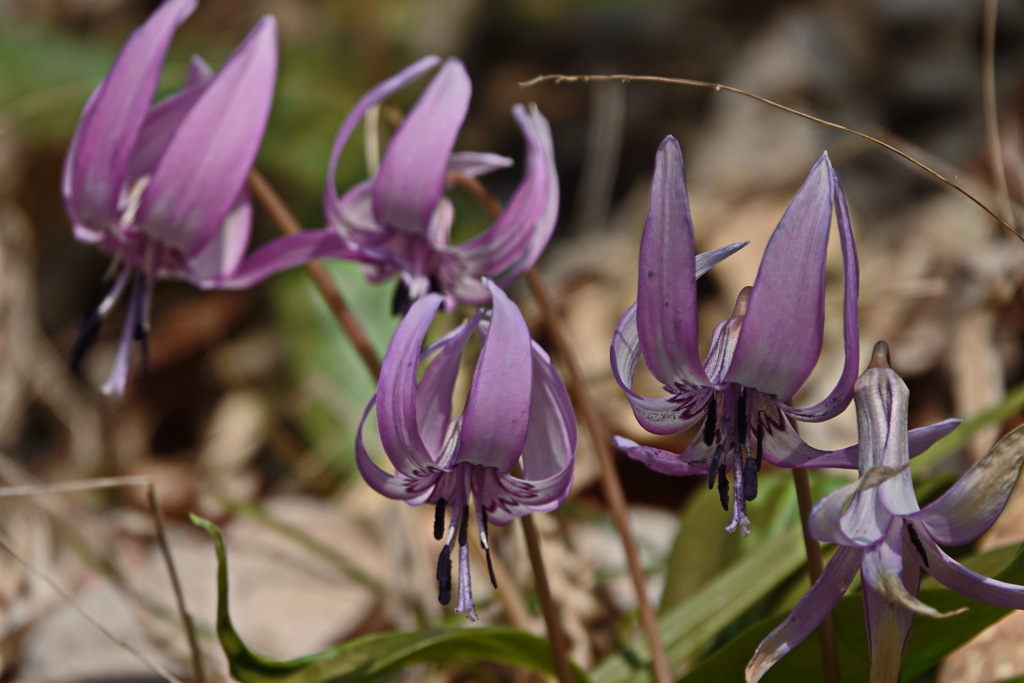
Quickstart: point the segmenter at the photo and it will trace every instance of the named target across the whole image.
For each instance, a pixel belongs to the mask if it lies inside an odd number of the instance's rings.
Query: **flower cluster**
[[[153,289],[158,279],[184,280],[202,289],[248,288],[279,272],[323,257],[359,262],[372,282],[398,279],[395,312],[402,316],[382,361],[377,391],[366,407],[355,441],[356,465],[369,487],[391,499],[434,506],[439,601],[477,620],[470,579],[469,540],[471,515],[496,588],[488,527],[557,508],[570,495],[578,428],[569,395],[547,353],[532,338],[522,313],[503,288],[534,265],[552,236],[558,216],[559,190],[551,127],[535,106],[514,105],[511,113],[524,139],[523,178],[491,224],[470,240],[452,242],[455,212],[447,191],[514,164],[511,159],[491,153],[454,151],[473,94],[469,75],[460,60],[427,56],[369,90],[343,119],[331,150],[323,194],[324,226],[280,237],[249,253],[253,209],[247,185],[270,113],[277,71],[275,19],[263,17],[216,74],[197,56],[181,89],[154,103],[162,65],[176,29],[195,9],[197,0],[166,0],[130,38],[86,104],[63,165],[62,193],[75,237],[113,258],[104,292],[86,314],[70,360],[76,367],[99,334],[102,322],[123,298],[129,299],[117,355],[103,392],[121,395],[127,386],[136,341],[145,366]],[[753,682],[823,621],[861,571],[873,680],[896,680],[915,613],[944,617],[916,597],[922,570],[964,596],[1009,608],[1024,609],[1024,588],[980,576],[962,566],[940,548],[972,542],[999,517],[1024,461],[1024,427],[1008,435],[937,501],[918,507],[908,461],[954,429],[957,419],[908,430],[908,388],[889,366],[885,343],[877,345],[870,366],[859,378],[859,268],[847,197],[826,153],[815,162],[773,232],[752,285],[738,292],[733,313],[715,327],[702,358],[698,325],[697,278],[747,244],[739,242],[697,254],[680,144],[669,135],[658,148],[639,257],[636,303],[625,312],[611,340],[611,369],[641,427],[658,436],[696,428],[693,443],[677,454],[616,436],[618,449],[662,474],[703,476],[732,516],[725,529],[750,534],[747,504],[756,498],[763,464],[788,468],[858,468],[860,479],[820,499],[808,522],[814,538],[839,546],[824,573],[786,619],[761,643],[746,672]],[[433,70],[437,71],[391,136],[370,176],[340,192],[336,172],[342,154],[368,111]],[[826,253],[834,221],[842,254],[843,369],[832,391],[818,403],[801,408],[796,399],[819,359],[824,344]],[[804,443],[793,423],[829,421],[847,408],[855,400],[859,444],[827,452]],[[632,389],[641,360],[665,391],[661,397],[644,397]],[[380,467],[363,432],[375,411],[379,446],[392,471]],[[480,343],[467,393],[460,397],[458,378],[476,340]],[[435,339],[429,333],[438,321],[447,331]],[[469,309],[462,318],[447,317],[461,304]],[[453,556],[458,545],[458,580],[453,583]]]
[[[674,137],[665,138],[657,154],[648,215],[641,243],[637,303],[625,313],[611,344],[613,375],[625,391],[638,421],[652,434],[678,433],[703,420],[699,438],[678,456],[621,438],[616,443],[626,454],[665,474],[705,474],[712,489],[717,481],[724,508],[728,509],[728,472],[733,475],[733,511],[728,530],[750,533],[745,504],[757,495],[757,475],[764,461],[783,467],[822,467],[853,466],[842,454],[828,454],[804,444],[785,416],[811,421],[827,420],[842,411],[851,399],[857,361],[857,316],[858,266],[845,196],[826,155],[818,160],[782,218],[767,247],[753,287],[740,292],[733,315],[716,327],[706,361],[700,358],[698,346],[696,280],[699,274],[681,151]],[[844,371],[832,393],[820,403],[808,408],[795,408],[789,403],[811,373],[820,353],[823,336],[825,259],[833,207],[836,212],[845,266],[844,320],[846,355]],[[632,392],[630,385],[640,356],[656,378],[670,394],[653,400]]]
[[[369,91],[343,121],[333,147],[324,196],[327,227],[277,238],[246,257],[253,213],[246,185],[270,113],[277,63],[274,19],[263,18],[215,76],[202,59],[194,58],[184,88],[153,105],[162,63],[175,30],[196,8],[196,0],[166,0],[128,40],[108,74],[87,102],[64,164],[63,193],[76,238],[114,256],[109,292],[86,314],[71,357],[76,367],[99,333],[101,322],[129,289],[130,300],[116,361],[103,392],[121,395],[129,379],[133,342],[140,342],[145,367],[152,291],[157,279],[183,279],[203,289],[247,288],[275,273],[325,256],[363,263],[371,280],[399,276],[398,312],[406,313],[385,355],[377,393],[365,411],[377,406],[381,443],[396,472],[385,473],[369,458],[359,431],[357,464],[369,484],[382,494],[414,504],[429,502],[437,507],[439,541],[447,507],[453,512],[437,568],[441,603],[450,602],[453,539],[459,540],[458,610],[476,620],[470,586],[467,540],[471,498],[489,567],[488,523],[504,525],[525,514],[555,509],[566,497],[572,482],[577,426],[565,387],[545,352],[530,338],[523,316],[501,288],[533,266],[551,237],[557,217],[559,196],[550,128],[535,106],[516,105],[511,111],[527,142],[524,178],[499,217],[479,235],[461,244],[449,243],[455,213],[444,191],[455,179],[475,179],[514,162],[496,154],[453,151],[471,96],[470,80],[460,60],[426,57]],[[343,148],[368,109],[440,65],[436,75],[393,135],[374,176],[337,195],[335,171]],[[464,348],[474,334],[485,341],[462,415],[452,417],[453,392]],[[458,302],[480,307],[469,319],[421,353],[428,330],[442,302],[450,311]],[[417,366],[437,353],[417,383]]]

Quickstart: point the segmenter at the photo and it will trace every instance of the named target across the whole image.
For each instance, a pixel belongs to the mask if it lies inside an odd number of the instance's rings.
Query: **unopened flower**
[[[251,204],[244,186],[259,147],[270,110],[277,68],[276,25],[273,17],[263,17],[215,76],[200,58],[193,58],[185,87],[154,105],[153,100],[167,48],[175,30],[195,9],[196,0],[167,0],[129,37],[111,69],[86,103],[63,167],[62,194],[77,240],[92,244],[113,256],[106,296],[86,316],[71,359],[76,366],[99,331],[100,323],[128,290],[130,301],[115,365],[103,391],[122,394],[128,378],[133,338],[141,342],[145,353],[152,290],[157,279],[180,279],[205,289],[247,287],[276,272],[308,260],[325,238],[318,231],[278,239],[245,258],[251,231]]]
[[[856,383],[856,400],[860,443],[859,480],[837,490],[820,500],[811,513],[811,533],[816,539],[839,546],[822,575],[784,621],[761,644],[747,667],[747,681],[754,681],[812,631],[836,605],[860,569],[871,660],[871,681],[897,681],[915,612],[938,618],[961,612],[940,613],[917,598],[922,569],[950,589],[969,598],[1005,608],[1024,609],[1024,586],[1005,583],[970,571],[944,552],[939,544],[958,546],[973,542],[990,527],[1002,511],[1024,465],[1024,426],[1005,436],[940,497],[922,509],[917,503],[910,472],[907,432],[908,388],[888,364],[888,349],[882,341],[876,347],[871,365]]]
[[[329,227],[335,228],[348,246],[357,249],[371,279],[378,282],[396,274],[401,278],[395,307],[401,309],[429,292],[443,292],[449,309],[456,302],[485,305],[490,297],[481,280],[486,277],[503,286],[533,265],[550,239],[557,218],[559,191],[549,124],[534,106],[515,105],[511,111],[526,141],[525,175],[502,213],[483,233],[456,245],[449,242],[455,212],[445,193],[453,173],[472,179],[511,165],[513,160],[492,153],[452,152],[470,102],[471,83],[462,63],[454,58],[446,60],[389,141],[376,174],[338,196],[335,172],[343,149],[367,110],[438,64],[438,57],[426,57],[370,90],[355,106],[338,131],[331,157],[324,197],[324,208]]]
[[[366,408],[356,441],[357,465],[368,484],[382,495],[414,505],[429,503],[436,507],[434,535],[445,542],[438,560],[439,601],[447,605],[452,594],[451,555],[456,539],[459,547],[458,612],[476,620],[470,582],[468,547],[470,497],[475,499],[475,518],[480,541],[490,560],[487,532],[489,523],[504,525],[528,513],[554,510],[567,496],[571,485],[577,433],[574,414],[565,387],[544,351],[532,341],[521,313],[496,284],[483,281],[492,296],[491,314],[480,308],[471,319],[421,352],[424,339],[444,296],[433,292],[414,302],[395,333],[384,356],[377,394]],[[484,339],[462,415],[453,415],[452,396],[464,347],[475,333]],[[375,404],[381,445],[396,472],[390,475],[373,462],[365,448],[362,433],[363,425]],[[429,359],[421,377],[417,382],[417,368]],[[452,510],[446,533],[445,509]],[[512,473],[521,462],[521,477]],[[490,581],[497,586],[492,568]]]

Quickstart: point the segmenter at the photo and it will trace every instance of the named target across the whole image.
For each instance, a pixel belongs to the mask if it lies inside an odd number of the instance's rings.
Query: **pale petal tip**
[[[276,19],[273,15],[268,14],[262,16],[257,22],[251,32],[253,36],[258,38],[261,42],[260,49],[266,49],[266,43],[272,41],[276,43],[278,29]]]
[[[868,369],[879,369],[886,370],[891,369],[890,360],[890,354],[888,344],[883,340],[879,340],[875,345],[873,349],[871,358]]]
[[[747,665],[745,671],[745,679],[746,683],[757,683],[771,667],[777,661],[778,657],[770,657],[765,653],[759,650],[751,659]]]
[[[673,148],[681,153],[681,148],[679,142],[674,136],[670,134],[663,139],[659,145],[658,151],[659,153],[669,148]]]
[[[624,437],[617,435],[613,437],[613,441],[616,448],[622,451],[625,451],[629,449],[639,447],[639,443]]]

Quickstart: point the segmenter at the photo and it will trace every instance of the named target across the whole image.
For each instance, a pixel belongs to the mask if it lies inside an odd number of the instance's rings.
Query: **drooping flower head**
[[[907,424],[909,391],[900,377],[889,367],[887,346],[881,341],[875,348],[871,365],[856,383],[860,479],[829,494],[818,502],[811,514],[811,534],[818,540],[840,546],[819,579],[780,625],[761,644],[747,667],[747,681],[757,681],[772,665],[810,634],[836,605],[860,569],[873,681],[897,681],[915,612],[934,617],[955,615],[961,610],[943,615],[917,598],[922,568],[950,589],[969,598],[1005,608],[1024,609],[1024,586],[1009,584],[970,571],[944,552],[939,544],[958,546],[972,542],[991,527],[1002,511],[1024,465],[1024,426],[1005,436],[940,497],[922,509],[918,504],[910,474]]]
[[[414,505],[425,503],[436,505],[435,538],[446,540],[438,561],[439,601],[448,604],[452,593],[451,554],[457,537],[459,548],[458,612],[476,619],[471,590],[467,544],[471,497],[474,501],[476,523],[481,544],[489,555],[488,523],[504,525],[525,514],[554,510],[567,496],[571,485],[577,433],[574,414],[565,387],[544,351],[531,339],[522,314],[495,283],[483,281],[492,296],[492,311],[478,310],[472,318],[421,352],[429,327],[444,297],[433,292],[414,302],[395,333],[384,356],[377,394],[366,408],[356,441],[357,465],[368,484],[382,495]],[[463,412],[453,416],[453,392],[464,347],[475,333],[484,339]],[[381,445],[396,472],[389,474],[374,463],[365,448],[362,427],[375,404]],[[422,362],[428,363],[418,382],[416,372]],[[452,510],[446,533],[445,509]],[[521,463],[522,475],[513,475],[513,470]]]
[[[478,305],[489,302],[489,295],[481,280],[486,277],[503,286],[533,265],[550,239],[557,217],[559,192],[549,124],[534,106],[515,105],[511,111],[527,143],[524,178],[499,217],[485,231],[464,242],[453,244],[449,240],[455,212],[445,193],[453,173],[472,179],[513,164],[511,159],[492,153],[452,152],[470,102],[471,82],[462,63],[454,58],[446,60],[392,136],[374,176],[355,185],[339,197],[336,182],[336,167],[348,140],[368,109],[411,83],[440,62],[438,57],[425,57],[369,91],[354,107],[340,128],[333,147],[324,196],[324,209],[329,226],[337,230],[347,245],[357,249],[371,279],[377,282],[397,274],[401,278],[395,307],[400,309],[429,292],[443,292],[449,309],[456,302]]]
[[[103,388],[106,393],[122,394],[128,378],[133,337],[146,345],[149,302],[156,279],[184,279],[203,289],[247,287],[277,271],[304,262],[325,237],[311,232],[271,242],[245,260],[251,227],[251,205],[244,186],[259,147],[270,110],[277,68],[276,25],[273,17],[263,17],[215,76],[201,58],[193,58],[185,87],[154,105],[153,101],[166,51],[177,27],[195,10],[196,0],[167,0],[130,36],[107,75],[92,94],[84,108],[64,164],[61,193],[77,239],[113,255],[108,294],[87,315],[71,361],[76,366],[99,331],[101,321],[129,289],[131,293],[122,339],[112,374]]]
[[[611,353],[614,376],[626,392],[638,421],[648,431],[661,435],[680,432],[703,420],[697,440],[680,455],[617,438],[618,447],[658,472],[680,475],[705,474],[711,489],[717,480],[723,507],[728,508],[728,472],[733,476],[733,511],[728,530],[750,533],[745,504],[757,495],[757,474],[764,460],[785,467],[855,467],[854,453],[846,451],[829,455],[805,444],[790,424],[788,417],[810,421],[827,420],[842,411],[852,398],[858,351],[857,297],[858,265],[845,197],[826,154],[819,159],[787,209],[766,248],[755,283],[740,293],[733,315],[715,329],[707,358],[702,362],[698,348],[696,279],[699,275],[681,151],[671,135],[659,147],[651,192],[650,207],[641,244],[637,303],[624,314],[613,340]],[[789,404],[815,366],[822,347],[826,251],[834,206],[844,261],[844,311],[845,367],[830,396],[810,408],[796,408]],[[661,399],[644,398],[630,389],[639,356],[669,394]]]

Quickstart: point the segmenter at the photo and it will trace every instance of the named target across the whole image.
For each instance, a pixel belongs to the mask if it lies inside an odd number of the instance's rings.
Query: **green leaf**
[[[513,628],[495,627],[460,629],[429,629],[420,631],[374,634],[349,641],[319,653],[288,661],[274,661],[251,651],[242,640],[233,626],[228,607],[227,559],[224,542],[219,527],[192,514],[191,520],[210,534],[214,542],[218,560],[218,601],[217,632],[223,649],[229,660],[232,676],[242,683],[318,683],[367,682],[380,680],[414,663],[447,664],[480,661],[502,663],[554,675],[550,648],[547,640]],[[587,683],[587,677],[577,666],[572,665],[574,682]]]
[[[902,680],[911,681],[934,668],[950,653],[1011,611],[970,600],[945,588],[923,588],[920,592],[920,600],[943,611],[969,606],[967,611],[959,615],[943,619],[916,618],[904,662]],[[853,594],[844,597],[832,614],[840,665],[844,680],[865,680],[869,678],[866,634],[861,595]],[[737,636],[682,679],[682,683],[695,683],[713,680],[743,680],[745,666],[761,641],[786,615],[779,614],[762,621]],[[821,661],[817,637],[813,635],[798,645],[770,669],[762,680],[766,683],[821,679]],[[1020,554],[995,578],[1012,583],[1024,583],[1024,554]],[[971,558],[963,563],[975,570],[991,565],[996,558],[1006,557],[1007,549],[998,549]]]
[[[925,452],[911,461],[911,470],[915,475],[920,474],[937,464],[950,455],[962,449],[976,433],[990,425],[1001,422],[1008,418],[1018,414],[1024,409],[1024,383],[1009,391],[1000,403],[978,414],[967,419],[952,433],[935,444]]]
[[[804,564],[804,557],[801,531],[798,525],[778,534],[722,571],[698,592],[677,604],[659,619],[659,627],[670,664],[677,673],[684,669],[688,661],[703,651],[713,638]],[[649,651],[643,638],[638,636],[625,650],[608,657],[591,673],[594,683],[631,683],[651,680],[648,667],[650,659]]]
[[[376,380],[364,366],[352,342],[341,330],[339,324],[305,272],[296,271],[280,275],[269,284],[279,328],[288,333],[281,335],[296,383],[303,388],[303,402],[296,406],[297,420],[316,454],[344,471],[354,468],[355,431],[367,403],[376,390]],[[381,358],[398,321],[390,312],[394,284],[376,285],[367,281],[358,263],[325,260],[324,265],[353,313],[368,335],[377,353]],[[367,425],[367,433],[372,434],[372,425]]]
[[[759,495],[752,505],[753,533],[748,537],[722,531],[728,518],[722,512],[718,496],[712,492],[700,490],[694,492],[679,516],[679,529],[667,563],[666,586],[659,609],[663,614],[683,600],[701,591],[705,583],[713,579],[732,563],[766,543],[775,542],[777,536],[799,523],[798,507],[790,470],[773,470],[760,475]],[[852,481],[852,477],[823,472],[811,472],[811,484],[815,499],[834,489]]]

